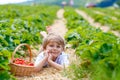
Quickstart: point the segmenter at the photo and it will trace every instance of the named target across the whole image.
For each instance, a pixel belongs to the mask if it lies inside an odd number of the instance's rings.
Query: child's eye
[[[60,48],[60,46],[57,46],[57,48]]]
[[[53,47],[55,45],[50,45],[50,47]]]

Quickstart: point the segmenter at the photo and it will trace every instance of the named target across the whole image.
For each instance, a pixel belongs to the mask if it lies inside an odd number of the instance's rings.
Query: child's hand
[[[51,60],[53,61],[53,55],[52,57],[51,53],[49,53],[48,60],[48,61]]]
[[[50,57],[49,56],[49,50],[45,50],[44,53],[46,58]]]

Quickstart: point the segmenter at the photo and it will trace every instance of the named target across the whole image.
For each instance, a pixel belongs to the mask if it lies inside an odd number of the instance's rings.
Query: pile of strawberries
[[[13,60],[13,63],[23,65],[30,66],[34,66],[34,64],[32,63],[19,58],[15,58],[17,59]]]

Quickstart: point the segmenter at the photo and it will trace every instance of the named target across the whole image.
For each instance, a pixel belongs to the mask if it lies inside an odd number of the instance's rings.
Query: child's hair
[[[46,49],[47,44],[50,42],[55,42],[59,44],[60,45],[62,45],[63,51],[65,46],[65,41],[64,40],[61,36],[54,33],[49,33],[46,38],[44,38],[42,46],[43,46],[43,50]]]

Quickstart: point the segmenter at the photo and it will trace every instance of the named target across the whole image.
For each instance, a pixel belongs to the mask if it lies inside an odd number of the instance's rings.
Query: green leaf
[[[16,39],[12,41],[16,44],[20,44],[20,40],[19,40]]]
[[[100,50],[101,53],[106,53],[112,50],[112,44],[104,43],[99,50]]]
[[[4,57],[8,57],[8,59],[11,58],[11,52],[7,50],[2,50],[1,52]]]

